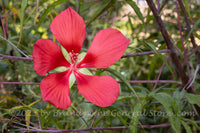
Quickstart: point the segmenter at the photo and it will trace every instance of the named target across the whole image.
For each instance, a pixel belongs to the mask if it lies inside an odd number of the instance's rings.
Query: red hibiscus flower
[[[66,50],[69,54],[70,58],[70,61],[67,61],[62,52],[59,46],[54,42],[50,40],[46,39],[41,39],[36,42],[33,47],[33,55],[34,71],[41,76],[45,76],[46,73],[58,67],[65,67],[68,69],[66,71],[57,73],[51,73],[42,80],[40,84],[41,93],[43,100],[48,102],[58,108],[63,110],[68,108],[71,104],[69,93],[69,78],[72,73],[75,75],[77,84],[78,92],[86,98],[90,102],[96,105],[103,107],[109,106],[114,103],[117,98],[119,94],[119,86],[115,79],[109,76],[100,76],[86,75],[78,71],[82,68],[107,68],[118,60],[120,59],[129,44],[130,40],[126,39],[121,32],[115,29],[110,28],[102,30],[98,33],[96,35],[87,53],[84,58],[80,61],[79,53],[86,35],[86,27],[84,21],[73,9],[69,7],[69,8],[57,15],[52,22],[50,27],[52,32],[58,41]]]

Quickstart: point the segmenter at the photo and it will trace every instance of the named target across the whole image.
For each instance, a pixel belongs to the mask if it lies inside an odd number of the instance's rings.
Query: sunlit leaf
[[[39,99],[35,101],[28,105],[30,107],[37,103],[41,101],[41,99]]]
[[[21,106],[16,106],[10,109],[11,110],[15,110],[24,108],[24,106],[23,106],[19,105]]]
[[[30,121],[31,115],[31,111],[29,110],[25,110],[25,120],[28,121]],[[28,129],[29,129],[30,123],[28,122],[26,122],[27,128]]]

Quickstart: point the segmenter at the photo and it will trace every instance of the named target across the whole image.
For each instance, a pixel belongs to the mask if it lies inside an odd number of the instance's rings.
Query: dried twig
[[[146,55],[155,54],[155,51],[150,51],[146,52],[143,52],[131,54],[124,55],[120,58],[132,57],[137,56]],[[160,50],[157,52],[163,53],[167,53],[171,51],[167,49],[162,49],[164,50]]]
[[[7,39],[0,35],[0,38],[7,42],[7,43],[13,47],[23,55],[26,57],[30,57],[23,52],[23,51],[18,48],[16,47],[18,46],[16,46],[11,42],[7,40]]]
[[[11,56],[0,54],[0,59],[4,59],[13,60],[21,60],[28,61],[32,61],[34,59],[31,57],[21,57]]]
[[[28,85],[39,85],[41,83],[28,82],[0,82],[0,84],[15,84]]]

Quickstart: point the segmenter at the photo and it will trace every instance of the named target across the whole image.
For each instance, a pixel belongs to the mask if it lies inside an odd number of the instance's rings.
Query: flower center
[[[71,62],[71,69],[74,70],[76,69],[76,65],[78,60],[78,53],[74,53],[70,52],[69,54]]]
[[[78,53],[72,53],[70,52],[69,54],[71,61],[72,64],[76,64],[78,59]]]

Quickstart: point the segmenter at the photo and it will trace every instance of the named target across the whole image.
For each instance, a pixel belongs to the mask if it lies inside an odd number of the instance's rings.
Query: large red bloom
[[[71,104],[69,93],[69,78],[73,71],[77,81],[77,86],[80,94],[81,94],[89,101],[99,106],[104,107],[109,106],[114,103],[117,98],[119,94],[119,86],[115,79],[109,76],[98,76],[86,75],[80,72],[79,70],[86,67],[95,68],[107,68],[118,60],[120,59],[129,44],[130,40],[126,39],[121,32],[115,29],[110,28],[102,30],[98,33],[96,35],[84,59],[80,60],[78,55],[81,49],[84,40],[86,35],[86,27],[84,21],[84,20],[70,7],[55,17],[51,24],[51,30],[54,35],[59,42],[66,50],[69,54],[70,58],[70,62],[66,60],[59,46],[54,42],[50,40],[45,39],[41,39],[36,42],[33,47],[33,57],[34,69],[39,76],[43,76],[49,71],[62,66],[68,68],[66,71],[57,73],[52,73],[47,76],[41,81],[40,85],[42,97],[44,101],[47,101],[56,107],[60,109],[67,109]]]

